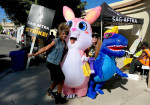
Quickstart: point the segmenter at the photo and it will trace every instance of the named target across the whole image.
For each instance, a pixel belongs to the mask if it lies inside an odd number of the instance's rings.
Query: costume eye
[[[72,21],[68,21],[67,24],[69,27],[72,27],[73,22]]]
[[[79,25],[79,29],[82,30],[86,30],[87,28],[87,24],[84,22],[80,22]]]
[[[113,33],[105,33],[104,36],[104,38],[109,38],[113,36],[115,34]]]
[[[107,32],[106,37],[111,37],[112,35],[112,33],[108,33]]]

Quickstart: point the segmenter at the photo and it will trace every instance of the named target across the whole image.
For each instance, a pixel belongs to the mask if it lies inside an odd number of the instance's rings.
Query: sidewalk
[[[16,37],[10,35],[4,34],[0,34],[0,36],[4,36],[9,38],[13,40],[16,40]]]
[[[13,72],[12,72],[0,79],[0,105],[55,105],[54,103],[54,99],[49,97],[46,92],[49,87],[50,83],[50,77],[49,72],[45,64],[46,63],[42,63],[38,66],[36,66],[32,67],[28,70]],[[126,79],[122,79],[120,76],[116,75],[114,77],[107,81],[102,90],[104,91],[104,95],[98,94],[96,99],[93,100],[86,96],[86,97],[77,98],[68,100],[69,101],[65,104],[68,105],[150,105],[150,92],[144,91],[147,87],[146,83],[146,79],[141,80],[141,78],[140,77],[138,81]]]

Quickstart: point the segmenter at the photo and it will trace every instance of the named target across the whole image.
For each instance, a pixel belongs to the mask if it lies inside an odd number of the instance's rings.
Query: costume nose
[[[76,28],[72,28],[72,31],[76,31]]]

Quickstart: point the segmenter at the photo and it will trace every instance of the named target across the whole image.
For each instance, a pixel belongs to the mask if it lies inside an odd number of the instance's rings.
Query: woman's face
[[[72,38],[71,36],[70,40],[71,44],[74,44],[77,39],[78,38]]]
[[[68,34],[68,32],[62,31],[62,33],[60,33],[60,38],[63,40],[65,40]]]
[[[93,43],[96,43],[98,39],[97,37],[93,37],[92,40]]]

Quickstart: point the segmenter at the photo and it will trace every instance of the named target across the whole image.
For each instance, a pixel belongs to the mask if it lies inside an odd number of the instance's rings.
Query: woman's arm
[[[28,57],[35,56],[36,56],[48,50],[53,46],[55,45],[55,42],[53,40],[51,43],[46,46],[42,48],[37,52],[34,54],[28,54]]]

